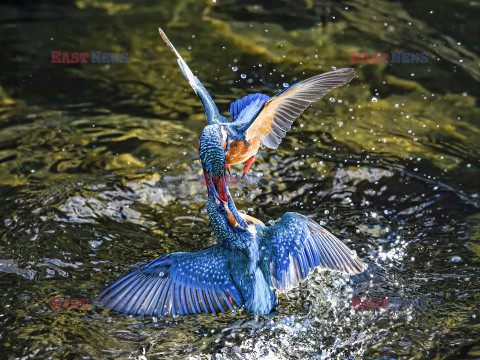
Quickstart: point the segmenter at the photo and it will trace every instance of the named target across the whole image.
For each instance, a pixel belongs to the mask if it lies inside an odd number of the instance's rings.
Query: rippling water
[[[22,8],[12,2],[1,5],[0,146],[0,349],[4,358],[51,358],[338,359],[474,359],[480,357],[480,198],[480,136],[478,19],[473,15],[480,5],[470,1],[421,2],[353,1],[246,4],[240,1],[118,2],[79,0],[67,2],[26,3]],[[317,272],[298,289],[281,296],[278,310],[268,318],[241,311],[214,316],[191,316],[161,319],[125,317],[89,306],[85,309],[52,309],[52,298],[91,300],[105,284],[163,254],[178,251],[196,251],[214,244],[205,209],[206,190],[201,184],[197,140],[205,122],[201,105],[182,76],[171,53],[163,44],[155,28],[162,26],[225,113],[233,100],[253,92],[273,94],[296,81],[335,67],[351,66],[351,52],[426,52],[427,64],[356,64],[357,78],[312,106],[299,120],[276,152],[264,148],[254,166],[251,178],[233,188],[238,206],[264,221],[278,220],[286,210],[309,215],[343,240],[369,264],[369,271],[353,277]],[[50,64],[50,51],[75,52],[128,52],[127,64]],[[352,299],[389,299],[388,309],[351,309]]]

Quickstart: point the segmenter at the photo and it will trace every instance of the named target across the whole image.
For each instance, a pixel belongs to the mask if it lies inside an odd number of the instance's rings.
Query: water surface
[[[0,145],[0,345],[5,358],[73,358],[318,359],[474,359],[480,357],[479,291],[480,287],[480,160],[479,61],[477,3],[467,1],[421,2],[405,1],[291,2],[255,4],[238,1],[118,2],[81,0],[65,2],[27,2],[22,8],[11,1],[1,6]],[[197,251],[214,244],[205,209],[206,192],[199,178],[198,137],[205,124],[202,106],[182,76],[171,52],[164,46],[156,30],[161,25],[227,116],[230,102],[255,91],[272,95],[292,83],[326,70],[351,66],[351,52],[426,52],[429,60],[424,64],[354,64],[358,77],[309,108],[276,151],[265,149],[259,153],[250,178],[232,189],[238,206],[263,221],[278,220],[286,210],[309,215],[343,240],[370,266],[368,272],[354,277],[316,272],[300,288],[281,296],[278,310],[268,318],[241,311],[214,316],[191,316],[161,319],[126,317],[91,307],[85,310],[52,309],[52,298],[90,299],[107,283],[163,254],[179,251]],[[50,51],[74,52],[128,52],[127,64],[51,64]],[[351,297],[391,299],[389,309],[351,310]]]

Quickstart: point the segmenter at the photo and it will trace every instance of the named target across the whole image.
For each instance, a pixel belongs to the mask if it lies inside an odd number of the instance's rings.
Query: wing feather
[[[255,93],[246,96],[233,102],[230,107],[231,117],[232,121],[236,121],[242,112],[248,107],[254,108],[252,115],[255,116],[262,107],[264,103],[270,99],[268,96],[261,93]]]
[[[175,48],[161,28],[159,28],[159,32],[162,38],[166,44],[175,55],[177,57],[177,61],[182,73],[196,94],[200,99],[205,110],[209,124],[217,123],[220,124],[229,123],[227,119],[220,115],[218,109],[213,100],[206,89],[203,85],[190,69],[185,61]]]
[[[269,100],[264,104],[262,109],[251,123],[249,123],[245,133],[245,140],[249,141],[257,136],[265,146],[272,148],[277,148],[283,138],[286,131],[290,130],[292,122],[301,115],[310,104],[318,100],[325,95],[331,90],[347,83],[355,76],[354,70],[350,68],[345,68],[332,71],[315,76],[293,85]],[[284,131],[280,132],[274,132],[274,125],[281,122],[284,126]]]
[[[100,291],[98,295],[99,302],[106,308],[129,315],[158,316],[179,315],[201,313],[216,313],[228,311],[243,305],[244,301],[242,296],[231,277],[225,254],[227,250],[218,245],[196,253],[179,253],[166,255],[141,268],[117,280]]]
[[[270,276],[274,287],[281,291],[286,291],[296,286],[308,276],[317,267],[324,270],[337,271],[352,275],[363,272],[367,266],[349,248],[329,232],[307,217],[294,213],[286,213],[280,222],[266,230],[263,238],[264,246],[267,250],[265,256],[270,263]]]

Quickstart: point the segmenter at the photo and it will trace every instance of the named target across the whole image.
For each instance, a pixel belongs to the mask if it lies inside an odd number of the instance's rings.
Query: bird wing
[[[204,250],[193,253],[176,253],[162,256],[151,263],[124,276],[104,288],[98,295],[98,299],[103,307],[112,309],[118,312],[130,315],[151,316],[159,317],[163,316],[202,313],[217,313],[231,310],[244,304],[242,296],[231,278],[226,258],[225,249],[217,245]]]
[[[330,90],[347,83],[355,76],[355,71],[350,68],[344,68],[317,75],[295,84],[268,100],[258,114],[245,128],[245,140],[249,141],[257,136],[265,147],[276,149],[286,134],[291,128],[293,121],[300,116],[309,105],[327,94]]]
[[[250,121],[257,115],[258,111],[262,109],[263,105],[271,98],[265,94],[259,93],[255,93],[246,96],[233,102],[230,107],[231,118],[233,122],[237,120],[242,113],[242,119],[246,110],[251,108],[255,111],[250,119]]]
[[[265,242],[264,246],[269,252],[266,257],[269,262],[272,284],[278,291],[285,291],[295,287],[303,280],[317,267],[324,270],[337,271],[351,275],[363,272],[366,266],[357,256],[355,251],[351,250],[332,234],[310,219],[302,215],[294,213],[286,213],[278,223],[271,227],[266,229],[263,238]]]
[[[208,123],[211,124],[217,123],[220,124],[225,123],[229,123],[227,119],[220,115],[217,107],[208,92],[203,85],[199,80],[192,72],[184,60],[175,48],[161,28],[159,28],[159,32],[162,38],[166,44],[177,57],[177,61],[182,72],[184,76],[191,86],[196,94],[200,99],[202,103],[207,115]],[[223,122],[216,121],[221,118]]]

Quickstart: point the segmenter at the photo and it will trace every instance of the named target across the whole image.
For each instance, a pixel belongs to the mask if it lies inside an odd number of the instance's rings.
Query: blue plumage
[[[226,312],[241,306],[252,312],[263,314],[271,313],[277,302],[275,290],[286,291],[298,285],[316,268],[354,274],[362,272],[366,267],[358,257],[333,235],[305,216],[294,213],[286,213],[278,223],[268,228],[262,222],[238,212],[225,183],[222,184],[226,195],[224,200],[218,195],[218,184],[210,184],[208,188],[207,211],[218,245],[195,253],[176,253],[163,256],[149,264],[119,279],[101,291],[98,297],[103,306],[125,314],[148,316],[160,316]],[[222,147],[222,130],[217,124],[205,127],[200,140],[200,157],[206,175],[223,177],[225,158]]]
[[[248,106],[253,104],[255,109],[258,111],[251,116],[253,117],[260,111],[263,106],[270,98],[270,97],[261,93],[254,93],[237,100],[232,103],[230,107],[230,112],[232,121],[237,120],[238,115],[241,114],[244,109]]]
[[[200,157],[208,189],[207,211],[218,245],[193,253],[175,253],[162,256],[151,263],[120,278],[100,291],[97,297],[103,306],[125,314],[145,316],[160,316],[226,312],[242,306],[254,313],[269,314],[277,303],[276,291],[286,291],[298,285],[316,268],[352,274],[361,273],[365,268],[363,262],[337,238],[307,217],[294,213],[286,213],[277,224],[268,228],[260,221],[238,211],[228,190],[225,179],[226,164],[242,162],[245,157],[252,157],[247,164],[247,171],[261,142],[268,147],[276,148],[293,121],[311,103],[335,87],[349,81],[354,75],[353,69],[342,69],[315,76],[294,85],[272,98],[260,93],[249,95],[232,103],[230,110],[233,122],[229,123],[219,112],[208,92],[189,68],[161,30],[162,37],[176,55],[181,71],[201,100],[206,112],[208,123],[200,137]]]
[[[176,253],[163,256],[142,268],[135,271],[119,279],[102,290],[98,295],[99,300],[106,307],[125,314],[145,316],[156,316],[179,315],[199,313],[216,313],[228,311],[243,305],[244,301],[242,296],[231,276],[229,268],[235,260],[233,254],[223,247],[218,245],[195,253]]]
[[[351,68],[338,69],[326,73],[317,75],[296,83],[272,97],[259,93],[249,95],[232,103],[230,107],[231,122],[222,116],[210,95],[197,77],[193,75],[187,64],[161,29],[159,29],[160,34],[167,45],[177,57],[177,61],[184,76],[200,99],[205,110],[209,125],[218,125],[222,127],[228,136],[226,140],[227,144],[226,157],[227,166],[245,162],[244,175],[247,173],[261,144],[269,148],[276,149],[291,128],[293,123],[307,108],[311,104],[324,96],[333,89],[347,83],[355,77],[355,71]]]
[[[271,227],[266,229],[261,240],[263,246],[266,250],[263,256],[269,259],[273,286],[280,291],[288,290],[296,286],[302,281],[317,267],[324,270],[338,271],[349,274],[355,274],[363,271],[364,265],[357,257],[355,252],[349,249],[333,235],[312,220],[302,215],[294,213],[286,213],[278,223]]]

